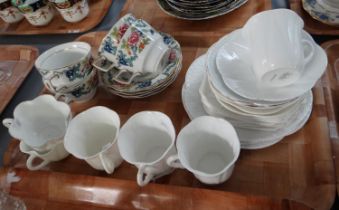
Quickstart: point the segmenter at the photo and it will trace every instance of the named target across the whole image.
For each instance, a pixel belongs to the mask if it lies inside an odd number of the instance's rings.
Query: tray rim
[[[110,7],[109,5],[113,5],[112,4],[114,0],[102,0],[100,1],[105,1],[105,4],[103,8],[105,8],[101,14],[102,14],[97,20],[95,23],[89,26],[87,24],[85,28],[76,29],[70,28],[72,29],[59,29],[51,31],[40,33],[39,32],[39,28],[44,28],[44,26],[40,27],[31,26],[30,30],[26,30],[17,32],[16,30],[8,31],[1,31],[0,29],[0,35],[42,35],[63,34],[77,34],[84,33],[89,31],[95,27],[100,24],[107,14],[108,14]],[[10,25],[0,20],[5,28]],[[25,19],[18,23],[16,24],[21,24],[22,22],[27,20],[25,20]],[[78,24],[76,23],[66,23],[70,25],[74,24]],[[62,18],[59,14],[57,18]],[[96,0],[89,0],[90,2],[93,1],[98,1]],[[86,21],[87,19],[87,18],[83,20],[81,21]],[[92,3],[89,3],[89,7],[90,5]],[[48,26],[49,25],[45,26],[48,27]]]

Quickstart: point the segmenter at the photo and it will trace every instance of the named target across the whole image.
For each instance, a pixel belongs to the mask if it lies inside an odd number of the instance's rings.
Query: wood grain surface
[[[38,56],[38,49],[29,46],[15,45],[0,45],[0,64],[2,63],[11,62],[10,67],[12,68],[12,72],[10,77],[4,81],[0,81],[0,114],[6,106],[10,101],[15,94],[17,90],[30,72],[34,64],[35,60]]]
[[[318,21],[314,19],[303,9],[301,0],[290,0],[290,3],[291,9],[298,13],[304,21],[304,29],[310,33],[312,34],[319,35],[339,35],[339,26],[333,26],[327,25]]]
[[[20,169],[10,170],[0,170],[0,182],[7,186],[6,191],[24,200],[28,210],[40,210],[44,209],[53,210],[65,209],[74,210],[97,210],[112,209],[129,210],[134,209],[189,210],[210,210],[214,209],[233,210],[308,210],[312,209],[303,204],[286,199],[279,199],[226,192],[207,190],[196,190],[192,188],[169,186],[155,184],[151,184],[142,188],[136,186],[134,182],[124,180],[81,175],[71,175],[67,174],[43,171],[32,172],[24,169]],[[20,182],[9,184],[6,179],[7,174],[9,171],[13,172],[20,178]]]
[[[107,13],[112,3],[112,0],[90,0],[89,3],[90,8],[90,12],[88,16],[83,20],[77,23],[70,23],[65,21],[59,13],[55,10],[55,16],[51,22],[46,26],[37,27],[30,24],[25,19],[19,23],[13,24],[8,24],[0,20],[0,34],[15,35],[22,35],[45,34],[58,34],[79,33],[88,31],[93,28],[100,23]]]
[[[333,113],[329,108],[332,101],[332,94],[329,90],[329,75],[327,72],[313,89],[314,99],[314,108],[310,119],[300,131],[287,137],[282,141],[275,145],[265,149],[255,150],[242,150],[239,159],[236,164],[233,174],[227,182],[214,186],[208,186],[201,183],[190,173],[184,170],[176,170],[171,174],[155,181],[157,183],[166,186],[171,185],[189,187],[196,189],[208,189],[215,190],[215,193],[226,192],[232,192],[258,196],[267,196],[280,199],[294,200],[303,203],[312,208],[327,210],[332,206],[335,196],[335,173],[332,152],[330,130],[334,118]],[[93,106],[98,105],[106,106],[116,111],[119,115],[123,124],[128,118],[139,111],[150,110],[155,110],[163,112],[171,118],[178,133],[182,127],[190,121],[183,107],[181,100],[181,91],[186,71],[194,59],[205,52],[207,48],[184,46],[182,47],[184,59],[182,71],[176,81],[162,93],[145,99],[133,100],[124,99],[110,94],[100,89],[93,100],[86,103],[78,104],[72,103],[72,111],[76,114]],[[114,184],[116,179],[121,180],[129,180],[137,187],[135,180],[137,171],[135,167],[125,162],[111,175],[93,169],[85,162],[70,156],[62,161],[53,163],[42,169],[46,171],[57,172],[65,174],[88,175],[99,177],[105,177]],[[18,150],[18,140],[13,140],[4,157],[4,166],[26,170],[25,162],[27,157]],[[89,42],[96,50],[106,32],[94,32],[82,36],[77,40]]]
[[[163,32],[168,33],[175,37],[181,44],[185,44],[186,46],[207,47],[225,34],[242,27],[251,16],[259,12],[266,10],[271,9],[271,0],[250,0],[245,4],[239,8],[225,15],[215,18],[207,20],[197,21],[183,20],[170,16],[162,11],[157,4],[155,0],[127,0],[127,1],[121,13],[123,15],[130,12],[138,18],[141,18],[147,21],[156,29]]]
[[[327,91],[333,96],[331,105],[326,109],[330,112],[332,112],[331,116],[334,116],[330,119],[331,127],[331,136],[335,163],[336,175],[337,192],[339,197],[339,159],[338,161],[339,153],[339,138],[338,134],[339,118],[339,40],[334,40],[322,44],[322,46],[325,50],[328,56],[329,63],[327,69],[327,73],[329,76],[327,81],[323,81],[328,84],[327,87]]]

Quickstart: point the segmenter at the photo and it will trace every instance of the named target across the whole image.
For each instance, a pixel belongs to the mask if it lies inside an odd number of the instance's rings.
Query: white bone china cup
[[[240,154],[240,143],[235,130],[232,125],[223,119],[209,116],[204,116],[196,118],[181,130],[177,138],[176,147],[177,145],[178,154],[172,156],[167,159],[167,164],[175,168],[184,168],[193,173],[197,179],[206,184],[219,184],[227,180],[231,175],[233,171],[234,165]]]
[[[169,117],[161,112],[149,111],[143,111],[134,115],[122,126],[118,141],[118,146],[124,160],[134,165],[138,168],[137,179],[138,186],[144,186],[154,179],[171,173],[174,170],[165,163],[168,157],[176,153],[175,144],[175,129]]]
[[[311,60],[314,54],[314,44],[308,40],[302,38],[302,31],[304,24],[303,20],[293,11],[286,9],[276,9],[259,13],[251,17],[244,26],[242,30],[242,34],[247,42],[251,53],[252,68],[258,80],[259,81],[266,85],[273,86],[285,86],[294,83],[301,75],[305,64]],[[305,53],[305,48],[310,49]]]
[[[121,165],[122,159],[117,146],[117,140],[120,124],[119,116],[114,111],[102,106],[95,106],[79,114],[71,121],[66,133],[64,140],[66,150],[77,158],[85,160],[89,165],[98,170],[104,170],[109,174],[113,173],[115,168]]]
[[[43,152],[39,152],[37,151],[33,148],[26,144],[22,141],[19,146],[21,152],[28,154],[29,156],[26,162],[26,165],[28,169],[33,170],[38,170],[44,167],[51,162],[53,162],[61,160],[67,157],[70,154],[65,150],[63,140],[63,138],[56,143],[47,151]],[[42,161],[40,163],[36,164],[34,160],[39,159]]]
[[[67,127],[72,116],[71,113],[70,107],[65,103],[57,101],[52,95],[41,95],[33,100],[20,103],[14,110],[14,118],[12,119],[8,118],[3,120],[3,125],[7,127],[11,136],[24,142],[38,152],[44,152],[48,151],[54,146],[56,141],[63,138],[66,132]]]

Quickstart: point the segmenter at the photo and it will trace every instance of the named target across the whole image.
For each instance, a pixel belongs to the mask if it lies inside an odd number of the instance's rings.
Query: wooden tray
[[[251,16],[259,12],[266,10],[271,9],[271,0],[250,0],[244,5],[232,12],[222,16],[208,20],[194,21],[180,19],[170,16],[161,10],[155,0],[127,0],[127,1],[121,13],[123,15],[130,12],[138,18],[141,18],[147,21],[157,30],[171,34],[182,44],[197,46],[208,46],[225,34],[242,27]]]
[[[322,46],[325,50],[328,56],[329,66],[328,64],[327,71],[328,75],[329,75],[327,83],[328,83],[328,90],[331,94],[333,96],[332,101],[333,99],[333,106],[329,107],[329,110],[333,111],[333,117],[330,121],[332,130],[331,134],[334,156],[336,172],[337,184],[337,191],[339,197],[339,161],[337,157],[339,157],[339,137],[338,133],[339,119],[339,61],[338,63],[339,57],[339,40],[334,40],[322,44]]]
[[[15,45],[0,45],[0,62],[6,62],[11,61],[10,67],[12,71],[11,75],[6,81],[0,82],[0,114],[6,106],[10,101],[24,80],[30,72],[38,55],[38,49],[29,46]]]
[[[208,190],[197,190],[185,187],[179,187],[151,184],[142,188],[136,186],[134,182],[108,178],[80,175],[70,175],[59,173],[42,171],[34,172],[28,171],[24,169],[16,169],[13,171],[21,179],[20,182],[10,184],[6,181],[6,177],[9,170],[2,170],[0,173],[0,179],[4,185],[8,183],[7,192],[24,200],[28,210],[43,209],[49,210],[64,209],[80,210],[87,209],[95,210],[114,209],[159,209],[163,210],[168,209],[177,210],[182,209],[186,210],[190,209],[195,210],[218,209],[237,210],[257,210],[261,209],[270,210],[310,210],[312,209],[300,203],[285,199],[275,199],[266,197],[252,196],[226,192],[219,192]]]
[[[330,26],[322,23],[314,19],[303,9],[301,0],[290,0],[290,3],[291,9],[298,13],[304,21],[305,24],[304,27],[305,30],[312,34],[319,35],[339,35],[339,26]]]
[[[55,16],[51,22],[47,26],[37,27],[33,26],[24,20],[16,24],[8,24],[0,20],[0,35],[21,35],[44,34],[59,34],[76,33],[80,33],[88,31],[93,28],[100,23],[107,13],[112,3],[112,0],[89,0],[90,11],[89,15],[85,19],[80,22],[76,23],[70,23],[65,21],[57,11],[55,11]]]
[[[329,82],[319,81],[314,89],[314,109],[310,119],[302,130],[287,137],[279,143],[269,148],[250,151],[242,150],[231,179],[223,184],[215,186],[209,186],[202,184],[190,173],[184,170],[175,170],[172,174],[157,180],[158,184],[190,187],[199,192],[201,188],[213,189],[217,195],[222,191],[242,193],[258,196],[269,196],[275,198],[283,198],[303,203],[312,208],[328,210],[332,206],[335,196],[335,174],[332,155],[330,136],[330,124],[333,117],[333,112],[326,112],[333,96],[328,90]],[[157,110],[166,113],[172,120],[178,133],[180,129],[190,121],[183,107],[181,100],[181,88],[183,84],[186,71],[194,59],[205,52],[208,48],[190,47],[183,46],[183,69],[176,81],[162,93],[148,98],[136,100],[129,100],[114,96],[100,89],[93,100],[82,104],[72,104],[72,111],[76,114],[90,107],[97,105],[107,106],[119,113],[122,123],[129,117],[137,112],[145,110]],[[43,170],[68,174],[89,175],[111,179],[112,186],[116,179],[132,181],[137,190],[142,189],[136,187],[136,168],[125,162],[111,175],[93,169],[85,162],[70,156],[64,160],[50,165]],[[18,143],[15,139],[10,145],[4,157],[4,166],[25,170],[25,162],[27,157],[19,151]],[[78,40],[90,43],[93,49],[97,49],[100,42],[106,32],[96,32],[81,36]],[[323,77],[328,79],[328,73]]]

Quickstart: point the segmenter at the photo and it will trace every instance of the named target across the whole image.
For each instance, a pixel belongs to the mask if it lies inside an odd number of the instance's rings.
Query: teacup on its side
[[[149,111],[143,111],[134,115],[122,126],[118,141],[118,146],[124,160],[134,165],[138,168],[137,179],[138,186],[144,186],[154,179],[171,173],[174,170],[166,164],[166,159],[170,156],[176,154],[175,145],[175,129],[169,117],[161,112]]]
[[[231,175],[233,171],[234,165],[240,154],[240,143],[234,127],[224,119],[207,116],[203,116],[194,119],[186,126],[181,130],[177,138],[176,147],[177,145],[178,154],[172,156],[167,159],[167,164],[175,168],[184,168],[192,172],[197,179],[206,184],[219,184],[227,180]]]
[[[126,15],[119,19],[113,26],[107,34],[102,41],[100,46],[98,50],[99,56],[93,63],[93,66],[97,69],[106,72],[112,69],[116,66],[114,62],[116,61],[115,56],[117,52],[117,49],[120,43],[122,38],[128,29],[136,20],[136,18],[131,14],[126,14]]]

